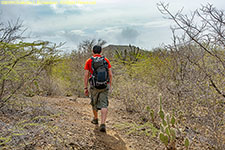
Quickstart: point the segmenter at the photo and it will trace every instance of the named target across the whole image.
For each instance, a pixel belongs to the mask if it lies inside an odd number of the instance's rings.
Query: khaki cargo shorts
[[[101,110],[101,108],[107,108],[109,103],[108,100],[109,87],[108,87],[104,89],[97,89],[93,87],[90,88],[91,99],[91,103],[93,110]]]

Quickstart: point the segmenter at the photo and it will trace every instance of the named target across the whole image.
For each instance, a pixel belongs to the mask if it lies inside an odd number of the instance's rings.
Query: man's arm
[[[110,89],[112,86],[112,80],[113,76],[112,75],[112,71],[110,67],[109,70],[109,79]]]
[[[84,93],[87,97],[89,95],[88,88],[88,83],[89,75],[89,71],[87,70],[85,70],[84,77]]]
[[[88,86],[88,85],[89,71],[87,70],[85,70],[84,77],[84,87],[87,88]]]

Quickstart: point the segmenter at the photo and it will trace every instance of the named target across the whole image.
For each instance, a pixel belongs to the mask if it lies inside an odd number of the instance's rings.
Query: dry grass
[[[46,106],[44,101],[40,99],[27,98],[20,96],[16,96],[18,97],[14,97],[13,101],[9,101],[1,110],[0,119],[1,117],[0,126],[1,131],[0,136],[0,149],[33,149],[38,147],[42,148],[50,145],[56,148],[61,148],[63,140],[60,135],[57,131],[57,126],[54,126],[53,122],[52,122],[57,115],[60,115],[58,111],[52,109]]]

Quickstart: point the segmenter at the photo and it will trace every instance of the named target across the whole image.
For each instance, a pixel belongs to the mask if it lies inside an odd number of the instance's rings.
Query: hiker
[[[89,89],[90,91],[91,99],[91,103],[93,111],[94,117],[91,123],[96,124],[98,124],[98,110],[101,110],[101,120],[100,131],[102,132],[106,132],[106,125],[105,125],[107,114],[108,108],[107,110],[108,104],[108,93],[111,92],[112,78],[111,64],[110,63],[108,59],[101,55],[102,50],[101,46],[95,45],[93,48],[93,56],[86,61],[84,69],[85,69],[84,80],[84,94],[89,97]],[[90,87],[88,90],[88,81],[90,83]]]

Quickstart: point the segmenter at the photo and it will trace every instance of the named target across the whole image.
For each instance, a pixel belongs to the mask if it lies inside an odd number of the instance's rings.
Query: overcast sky
[[[138,46],[145,49],[151,49],[159,46],[163,43],[167,44],[171,42],[171,32],[170,27],[172,22],[163,18],[163,15],[158,10],[156,4],[160,1],[158,0],[96,0],[96,4],[88,5],[89,4],[77,5],[0,5],[1,15],[1,21],[14,20],[19,17],[23,22],[24,26],[28,28],[27,33],[31,33],[32,40],[36,40],[38,39],[51,41],[57,43],[62,42],[66,42],[65,51],[69,52],[73,49],[76,49],[78,44],[84,40],[88,39],[99,38],[106,40],[108,44],[130,44]],[[186,14],[194,10],[202,5],[209,3],[220,9],[225,9],[225,0],[161,0],[163,2],[170,3],[170,11],[175,12],[183,7]],[[86,1],[88,0],[81,0]]]

